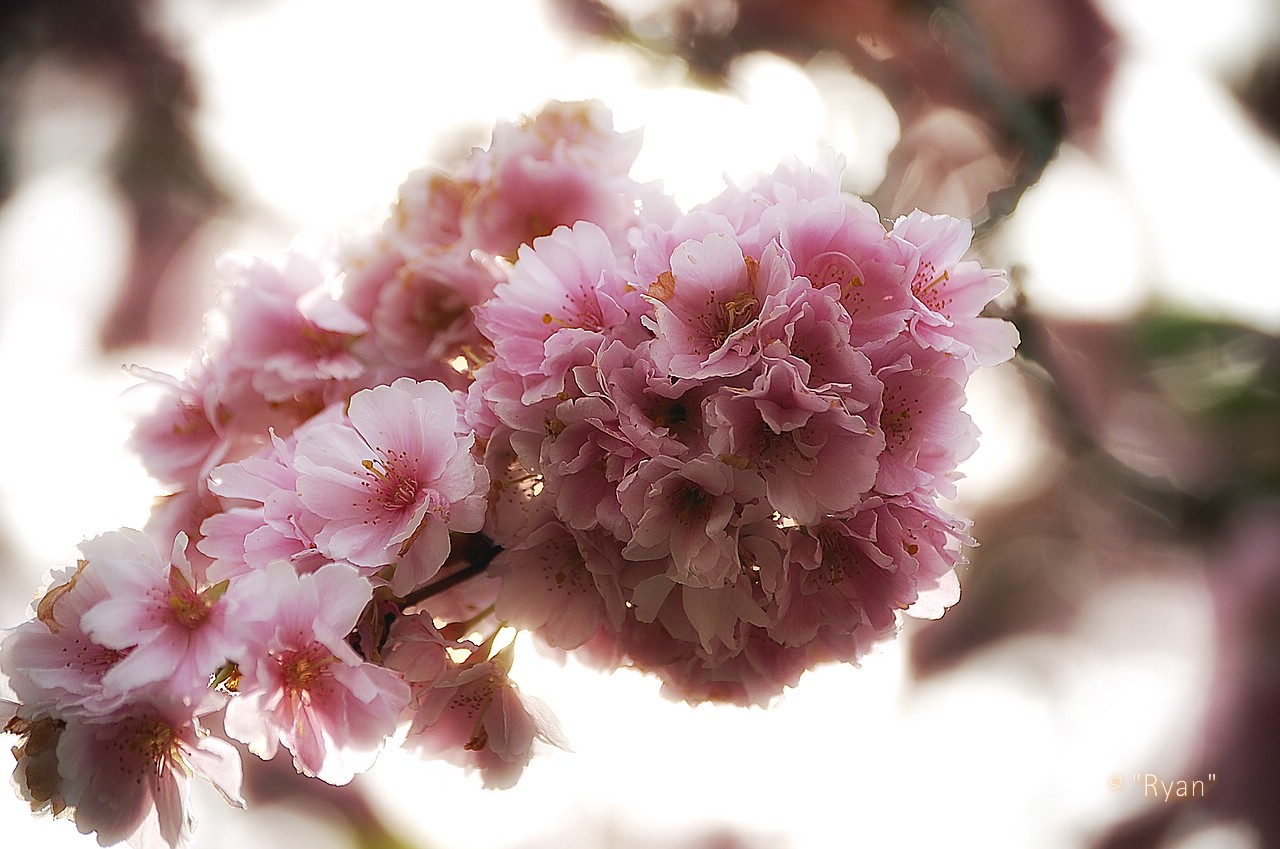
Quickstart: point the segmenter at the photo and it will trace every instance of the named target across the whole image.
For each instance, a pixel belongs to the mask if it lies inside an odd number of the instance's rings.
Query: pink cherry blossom
[[[552,232],[556,227],[585,220],[595,222],[620,246],[626,244],[626,231],[635,225],[638,204],[650,208],[649,214],[661,214],[669,208],[669,201],[654,187],[640,186],[627,173],[640,148],[640,133],[615,133],[609,111],[597,102],[583,103],[552,103],[532,117],[517,123],[501,123],[495,129],[489,150],[476,152],[463,170],[467,186],[461,221],[463,239],[488,252],[514,257],[519,246]]]
[[[972,227],[969,222],[942,215],[928,215],[918,210],[895,221],[892,233],[918,250],[918,259],[911,273],[910,289],[917,306],[911,325],[912,332],[924,345],[951,353],[977,366],[994,366],[1010,358],[1018,342],[1018,334],[1013,325],[997,318],[980,316],[981,310],[1007,286],[1003,273],[983,268],[975,261],[960,261],[972,239]]]
[[[871,365],[866,355],[851,343],[852,322],[834,287],[829,286],[818,290],[798,279],[787,294],[787,299],[761,319],[762,359],[766,369],[776,362],[786,362],[798,372],[805,386],[818,393],[842,397],[848,410],[858,412],[870,406],[882,389],[871,373]]]
[[[679,246],[671,257],[672,271],[662,274],[648,289],[647,296],[654,305],[654,318],[649,325],[657,337],[650,350],[654,361],[663,372],[677,378],[701,379],[739,375],[749,367],[759,353],[755,329],[766,295],[783,289],[790,279],[783,260],[776,254],[767,255],[763,263],[744,255],[737,242],[725,234],[713,234],[701,241],[688,241]]]
[[[372,764],[386,737],[392,733],[409,698],[408,686],[392,671],[362,660],[345,640],[372,594],[372,586],[349,565],[334,563],[301,577],[282,563],[242,578],[246,593],[261,600],[259,608],[241,617],[249,646],[239,661],[238,695],[227,706],[225,726],[229,735],[247,744],[257,756],[270,760],[282,743],[292,754],[295,767],[304,774],[316,776],[330,783],[343,784]]]
[[[640,454],[635,463],[643,456],[654,457],[666,455],[678,458],[701,452],[707,448],[701,411],[702,405],[715,390],[715,386],[697,381],[672,381],[659,374],[657,366],[649,357],[649,344],[642,344],[633,349],[619,343],[613,343],[596,359],[602,391],[616,410],[616,428],[620,436]]]
[[[232,256],[222,259],[223,272],[234,279],[225,308],[229,338],[235,341],[227,345],[227,355],[231,364],[250,373],[253,388],[269,402],[293,401],[304,396],[322,397],[333,391],[335,383],[360,377],[365,366],[349,352],[356,339],[368,331],[367,323],[330,295],[323,269],[299,253],[288,253],[273,263],[249,256]]]
[[[420,695],[414,722],[405,745],[412,750],[480,771],[485,788],[508,788],[514,785],[534,754],[536,744],[544,743],[568,749],[557,719],[539,699],[521,693],[510,678],[511,652],[509,647],[490,660],[479,660],[483,648],[473,652],[472,658],[435,679]]]
[[[393,590],[406,592],[431,575],[449,555],[449,531],[474,532],[482,527],[489,475],[471,453],[473,436],[456,436],[457,412],[452,395],[442,384],[402,378],[391,385],[355,393],[348,405],[348,423],[318,425],[300,434],[294,461],[298,471],[297,492],[306,507],[327,521],[314,537],[317,547],[329,556],[368,568],[392,563],[417,548],[418,565],[393,579]]]
[[[388,668],[398,673],[415,694],[453,670],[454,664],[450,657],[449,650],[470,650],[474,645],[447,638],[438,630],[427,611],[419,612],[398,617],[392,626],[384,650],[384,662]]]
[[[617,486],[638,459],[636,451],[617,430],[612,404],[598,394],[585,397],[566,400],[556,407],[554,425],[542,443],[538,464],[544,483],[553,490],[556,513],[569,525],[579,530],[588,530],[601,525],[615,530],[625,525],[617,495]]]
[[[930,595],[928,615],[936,615],[959,597],[953,568],[962,562],[958,545],[969,541],[964,524],[933,506],[911,498],[869,498],[858,510],[791,533],[793,563],[788,584],[780,599],[781,618],[770,630],[782,643],[801,646],[813,640],[825,629],[849,632],[857,652],[894,631],[898,612],[909,610],[925,593]],[[857,655],[838,659],[857,661]]]
[[[791,160],[682,214],[660,188],[631,178],[640,133],[618,133],[600,103],[558,104],[494,130],[491,145],[455,167],[411,174],[382,225],[344,250],[224,262],[233,283],[207,322],[208,342],[180,380],[135,368],[158,398],[131,437],[150,473],[172,494],[157,502],[145,533],[124,529],[84,542],[79,567],[56,572],[29,618],[0,641],[0,668],[18,701],[0,700],[0,725],[17,736],[15,782],[34,810],[71,814],[81,831],[150,848],[182,844],[191,828],[186,805],[190,775],[203,774],[238,804],[239,757],[201,726],[218,709],[225,732],[265,759],[287,750],[298,772],[341,784],[371,765],[388,739],[481,773],[486,787],[511,787],[542,745],[566,745],[554,716],[513,681],[511,630],[526,631],[546,651],[655,674],[670,698],[767,705],[818,663],[855,662],[897,631],[903,615],[936,617],[957,600],[968,523],[942,509],[977,438],[963,407],[970,374],[1011,357],[1018,336],[1010,323],[985,315],[1004,278],[967,257],[973,233],[969,223],[917,211],[887,226],[873,207],[840,189],[843,160],[831,152],[812,167]]]
[[[645,560],[669,556],[674,579],[687,585],[716,587],[732,580],[739,570],[731,524],[736,512],[734,470],[715,459],[703,456],[684,463],[660,456],[646,461],[619,486],[619,497],[624,513],[633,527],[633,533],[623,552],[628,559]]]
[[[106,714],[126,700],[123,692],[106,693],[103,679],[127,654],[127,650],[111,649],[91,639],[82,626],[82,618],[89,609],[108,598],[109,590],[91,566],[94,560],[133,556],[139,546],[151,544],[139,531],[126,530],[103,535],[80,544],[84,558],[75,569],[56,570],[34,611],[35,616],[11,630],[0,644],[0,667],[22,707],[30,714]]]
[[[490,296],[497,281],[492,273],[465,253],[456,251],[419,254],[407,260],[380,289],[370,320],[374,340],[383,359],[402,375],[422,375],[422,379],[457,378],[459,372],[447,365],[449,361],[481,346],[483,339],[476,327],[470,310]]]
[[[653,284],[662,274],[672,271],[672,257],[678,247],[687,241],[701,241],[714,234],[731,235],[735,233],[734,225],[724,216],[709,211],[696,209],[668,224],[648,223],[633,234],[630,239],[634,249],[634,264],[637,281],[643,285]]]
[[[920,348],[906,341],[891,346],[880,356],[892,362],[876,371],[885,388],[878,422],[886,443],[876,481],[876,490],[883,495],[902,495],[920,488],[929,488],[942,497],[955,497],[954,474],[957,464],[968,457],[977,447],[977,431],[968,414],[963,411],[965,366],[961,360],[939,351]]]
[[[410,255],[422,250],[434,250],[453,246],[461,238],[461,219],[466,190],[461,181],[450,174],[430,169],[421,169],[411,173],[399,188],[395,205],[384,229],[387,236],[399,249]]]
[[[127,840],[136,849],[184,846],[194,825],[188,808],[190,776],[199,775],[214,784],[225,800],[237,807],[245,807],[240,795],[241,765],[238,752],[227,742],[207,734],[185,707],[160,702],[138,702],[112,715],[68,722],[57,743],[58,769],[65,803],[73,809],[77,828],[84,834],[95,833],[101,845]]]
[[[233,413],[222,398],[224,385],[214,365],[207,357],[197,355],[182,380],[139,366],[130,367],[130,373],[146,381],[146,387],[156,395],[153,408],[138,419],[128,444],[142,461],[145,468],[160,484],[176,491],[198,487],[211,468],[223,458],[231,443],[230,422]]]
[[[787,208],[807,201],[835,197],[840,193],[840,181],[844,166],[844,159],[828,149],[817,163],[811,166],[792,158],[780,163],[770,175],[757,175],[737,184],[731,184],[718,196],[695,210],[722,215],[733,224],[733,232],[746,253],[758,255],[776,234],[777,207]]]
[[[742,649],[750,625],[761,626],[767,624],[767,615],[753,597],[751,579],[741,571],[730,583],[717,587],[688,586],[677,583],[665,574],[654,576],[637,584],[632,598],[636,619],[642,622],[659,621],[668,632],[686,642],[698,644],[704,659],[712,666],[722,657],[730,657]]]
[[[326,422],[341,421],[334,409],[331,415],[316,415],[287,440],[271,433],[272,443],[253,456],[236,463],[216,467],[211,474],[210,489],[217,495],[233,504],[257,502],[261,507],[229,507],[205,520],[199,528],[202,536],[197,549],[215,560],[208,573],[212,581],[225,580],[281,560],[288,561],[300,572],[312,571],[329,561],[317,549],[314,536],[324,525],[324,520],[304,506],[296,490],[298,472],[293,463],[298,435]]]
[[[814,288],[826,291],[840,302],[849,317],[849,337],[852,344],[861,347],[885,342],[905,330],[913,305],[911,294],[904,282],[916,252],[898,240],[890,239],[878,215],[872,207],[853,198],[832,196],[797,205],[776,213],[780,242],[795,265],[797,274],[807,278]]]
[[[524,403],[530,403],[562,391],[567,367],[575,359],[573,351],[598,350],[607,333],[626,332],[627,300],[633,298],[606,233],[592,222],[582,221],[569,228],[560,228],[522,248],[511,280],[496,286],[493,299],[476,312],[476,323],[508,367],[525,380]]]
[[[162,682],[175,699],[196,698],[207,689],[210,678],[230,658],[240,653],[240,642],[231,609],[235,608],[234,590],[228,598],[226,581],[212,586],[198,579],[185,555],[187,538],[180,534],[167,561],[161,557],[150,539],[141,534],[119,531],[109,553],[101,542],[90,549],[90,567],[106,589],[106,597],[96,602],[81,617],[80,626],[94,642],[110,650],[128,653],[103,676],[103,694],[111,695]]]
[[[710,406],[709,416],[717,427],[709,442],[713,452],[758,472],[764,480],[770,502],[776,511],[804,525],[826,515],[853,508],[876,480],[878,458],[884,447],[884,436],[870,431],[862,418],[850,413],[838,398],[820,395],[804,387],[799,372],[786,363],[777,363],[764,372],[749,391],[719,394]]]
[[[19,736],[20,744],[12,749],[17,762],[13,778],[19,792],[30,804],[33,812],[71,817],[82,834],[95,834],[103,846],[127,840],[135,849],[175,849],[185,844],[194,826],[188,804],[190,779],[194,774],[209,780],[230,805],[244,808],[240,795],[241,765],[238,752],[228,742],[208,735],[197,718],[209,712],[210,701],[191,705],[173,700],[157,690],[140,692],[135,700],[105,714],[60,716],[32,713],[28,707],[0,701],[0,719],[4,719],[3,731]]]
[[[624,603],[618,580],[621,563],[620,543],[587,534],[577,534],[558,522],[549,521],[527,534],[525,539],[503,551],[494,561],[493,573],[502,578],[502,588],[495,604],[495,613],[501,620],[521,628],[537,632],[546,643],[556,648],[573,649],[585,642],[603,626],[618,627],[624,615]],[[602,542],[607,550],[599,550]]]

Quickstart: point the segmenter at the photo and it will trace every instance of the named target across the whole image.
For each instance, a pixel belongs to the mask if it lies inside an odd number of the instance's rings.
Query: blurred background
[[[654,681],[627,672],[606,676],[522,651],[515,677],[557,712],[575,750],[537,758],[515,790],[483,791],[475,777],[392,750],[347,789],[295,779],[289,765],[247,763],[251,811],[234,812],[201,787],[195,847],[300,845],[365,849],[595,849],[969,845],[1085,849],[1280,847],[1280,296],[1275,247],[1280,218],[1280,10],[1273,0],[1174,3],[1151,0],[371,0],[8,0],[0,13],[0,399],[0,626],[17,625],[47,571],[73,562],[81,539],[145,520],[156,488],[122,447],[129,427],[128,363],[179,373],[201,337],[201,315],[217,297],[213,258],[231,248],[276,254],[294,239],[337,239],[376,227],[410,169],[453,161],[487,142],[490,127],[555,99],[602,99],[620,129],[645,128],[637,178],[663,180],[685,207],[717,194],[725,176],[742,177],[832,145],[849,160],[845,183],[891,219],[915,208],[973,218],[983,263],[1010,269],[1011,288],[995,307],[1023,336],[1017,361],[973,378],[969,408],[984,432],[957,504],[981,542],[962,573],[963,599],[940,622],[912,623],[857,668],[818,669],[769,711],[666,703]],[[89,847],[71,824],[35,820],[18,797],[0,794],[0,831],[10,846]]]

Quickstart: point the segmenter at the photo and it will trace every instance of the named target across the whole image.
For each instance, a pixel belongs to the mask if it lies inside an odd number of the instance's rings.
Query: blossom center
[[[672,431],[676,431],[689,422],[691,418],[689,409],[684,401],[680,399],[675,399],[651,411],[650,418],[654,425]]]
[[[406,452],[388,452],[383,454],[383,460],[363,460],[362,464],[369,478],[363,485],[370,490],[373,500],[384,509],[390,511],[399,511],[411,507],[416,503],[419,492],[419,483],[406,467],[408,460]]]
[[[843,295],[847,294],[849,289],[863,286],[862,273],[855,262],[843,252],[829,251],[814,258],[813,267],[817,270],[810,275],[814,288],[821,288],[833,284],[837,285]]]
[[[672,495],[672,503],[675,508],[676,520],[683,524],[689,524],[695,519],[704,515],[711,502],[711,497],[703,488],[692,482],[687,482],[680,485]]]
[[[171,595],[169,599],[169,607],[172,613],[174,621],[190,629],[195,629],[207,618],[211,607],[200,595],[193,592]]]
[[[446,302],[433,291],[431,298],[423,298],[416,302],[411,312],[411,319],[414,325],[426,334],[438,334],[454,326],[461,319],[468,314],[469,306],[460,299],[454,298]]]
[[[484,720],[493,700],[499,681],[497,674],[491,674],[476,682],[475,687],[459,693],[454,697],[455,702],[465,713],[467,717],[474,719],[471,735],[463,748],[468,751],[481,751],[487,748],[489,743],[489,735]]]
[[[718,305],[712,317],[710,339],[713,346],[719,348],[735,333],[749,325],[759,314],[759,301],[752,292],[743,292]]]
[[[913,428],[913,414],[920,413],[919,409],[913,411],[904,400],[894,396],[886,399],[884,408],[880,417],[880,424],[890,448],[902,448],[908,441]]]
[[[169,593],[167,604],[173,622],[191,630],[198,628],[208,617],[214,605],[222,597],[230,582],[224,581],[197,592],[181,570],[171,565],[169,571],[168,581]]]
[[[174,436],[181,437],[211,434],[214,430],[213,426],[206,414],[202,401],[183,397],[179,402],[179,409],[178,418],[172,426],[172,432]]]
[[[924,263],[916,274],[911,287],[913,295],[924,305],[935,312],[946,316],[946,308],[951,304],[951,299],[945,296],[944,285],[949,279],[949,271],[944,271],[940,274],[935,274],[936,270],[932,263]]]
[[[167,723],[154,719],[137,719],[133,733],[127,737],[129,748],[141,755],[146,763],[154,764],[158,769],[172,759],[178,748],[179,741],[175,730]]]
[[[294,697],[312,690],[320,679],[328,673],[328,667],[338,659],[322,646],[316,645],[306,650],[285,652],[277,658],[281,673],[284,691]]]
[[[843,582],[847,574],[847,564],[852,563],[855,557],[855,553],[847,538],[831,528],[825,527],[818,531],[817,536],[822,554],[822,562],[828,584],[835,585]]]

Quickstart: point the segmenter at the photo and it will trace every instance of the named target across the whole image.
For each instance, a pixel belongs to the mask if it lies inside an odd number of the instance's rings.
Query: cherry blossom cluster
[[[963,259],[972,235],[968,222],[916,212],[886,227],[872,206],[840,191],[838,162],[822,169],[785,166],[668,222],[645,222],[623,242],[586,220],[522,246],[512,273],[476,311],[477,326],[492,345],[492,357],[474,371],[467,418],[487,447],[486,460],[496,491],[488,533],[503,549],[491,570],[502,582],[495,609],[500,618],[607,667],[631,665],[658,673],[673,696],[764,703],[818,662],[858,660],[874,642],[893,632],[899,609],[933,616],[958,596],[955,572],[967,526],[938,507],[938,499],[953,496],[956,465],[976,448],[975,429],[962,408],[968,374],[1011,357],[1017,339],[1011,324],[978,314],[1005,285],[1000,274]]]
[[[553,715],[511,679],[515,631],[604,667],[652,671],[674,698],[766,704],[819,662],[854,662],[898,627],[899,611],[933,617],[954,601],[967,524],[938,505],[955,494],[956,465],[976,447],[976,432],[962,408],[969,374],[1009,358],[1018,339],[1010,324],[979,314],[1004,285],[1001,275],[965,258],[972,234],[967,222],[916,212],[887,226],[872,207],[839,189],[840,162],[783,166],[686,213],[656,186],[630,177],[640,136],[616,131],[602,105],[553,103],[536,116],[496,127],[490,144],[453,169],[412,174],[380,231],[330,254],[226,259],[228,285],[208,321],[208,341],[181,378],[135,368],[156,399],[131,439],[146,468],[166,490],[145,530],[120,529],[82,543],[79,565],[53,575],[27,621],[6,634],[0,660],[13,700],[3,702],[5,730],[17,736],[15,782],[34,810],[71,813],[80,831],[142,847],[182,845],[192,826],[186,803],[191,775],[207,777],[232,804],[241,804],[239,743],[264,760],[286,749],[299,773],[342,784],[370,765],[387,740],[479,771],[487,787],[511,786],[540,745],[566,745]]]

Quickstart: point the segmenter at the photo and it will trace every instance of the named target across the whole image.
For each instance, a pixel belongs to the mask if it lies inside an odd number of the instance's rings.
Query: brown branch
[[[502,549],[482,534],[472,534],[454,538],[453,551],[455,555],[452,562],[465,564],[455,571],[431,583],[426,584],[412,591],[399,601],[399,607],[402,611],[448,590],[472,578],[485,572]]]

